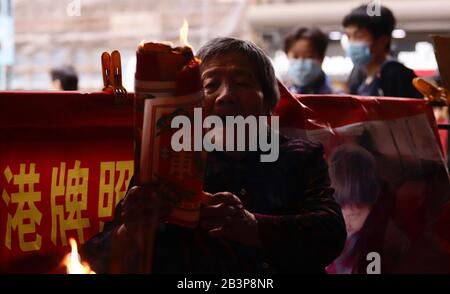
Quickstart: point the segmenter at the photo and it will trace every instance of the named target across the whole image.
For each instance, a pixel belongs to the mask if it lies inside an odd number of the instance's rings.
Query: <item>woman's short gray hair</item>
[[[263,51],[262,49],[252,42],[229,37],[219,37],[211,40],[201,47],[197,53],[197,55],[201,60],[203,64],[204,64],[213,59],[229,53],[240,53],[249,58],[252,63],[254,64],[257,71],[256,75],[261,85],[265,100],[269,102],[270,109],[274,108],[278,101],[280,96],[276,76],[271,61]]]

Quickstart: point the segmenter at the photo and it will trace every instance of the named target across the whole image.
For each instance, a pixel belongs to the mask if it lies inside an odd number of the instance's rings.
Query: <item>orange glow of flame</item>
[[[191,46],[188,42],[188,37],[189,25],[187,20],[185,19],[184,19],[182,27],[180,29],[179,37],[181,45],[184,46],[188,47],[192,49],[192,44]]]
[[[67,273],[70,274],[95,274],[95,272],[91,270],[89,265],[85,262],[82,262],[78,253],[77,243],[72,237],[69,241],[71,246],[71,253],[67,254],[63,262],[67,269]]]
[[[139,44],[138,48],[143,49],[144,48],[145,40],[142,40]]]

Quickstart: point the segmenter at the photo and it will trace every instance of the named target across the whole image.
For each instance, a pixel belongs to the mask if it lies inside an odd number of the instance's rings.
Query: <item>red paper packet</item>
[[[161,185],[161,197],[167,197],[176,204],[169,218],[169,222],[188,227],[195,227],[198,223],[200,203],[205,200],[205,195],[202,191],[203,185],[204,164],[206,160],[206,152],[196,151],[174,151],[171,145],[171,137],[178,129],[171,129],[171,120],[178,115],[183,115],[190,118],[194,129],[193,113],[195,107],[201,107],[203,96],[200,78],[199,63],[194,57],[190,48],[172,48],[164,44],[148,43],[140,46],[137,53],[137,61],[135,87],[135,173],[138,184],[158,181]]]

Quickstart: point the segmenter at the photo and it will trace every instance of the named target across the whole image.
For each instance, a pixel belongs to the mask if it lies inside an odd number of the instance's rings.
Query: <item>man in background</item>
[[[73,91],[78,90],[78,76],[76,70],[71,66],[65,66],[58,68],[51,69],[52,88],[58,91]]]
[[[361,5],[349,13],[344,19],[342,23],[349,41],[348,47],[344,48],[348,57],[350,57],[354,65],[348,81],[348,85],[350,94],[366,96],[383,96],[417,98],[422,98],[422,95],[412,86],[412,81],[416,76],[413,71],[396,60],[390,55],[391,41],[391,36],[396,24],[396,20],[391,10],[383,6],[380,7],[380,15],[369,16],[367,12],[367,5]]]

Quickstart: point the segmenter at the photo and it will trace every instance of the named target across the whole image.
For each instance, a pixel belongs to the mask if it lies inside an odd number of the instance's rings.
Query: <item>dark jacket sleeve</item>
[[[294,215],[279,216],[257,215],[260,236],[263,251],[268,259],[268,263],[275,267],[280,272],[294,272],[298,271],[313,272],[323,272],[325,267],[333,261],[342,251],[346,238],[346,229],[343,217],[339,206],[334,199],[333,195],[334,191],[330,186],[327,164],[324,159],[322,146],[317,146],[309,150],[306,155],[300,156],[301,152],[292,151],[292,162],[297,165],[298,177],[304,177],[304,179],[297,179],[300,193],[302,188],[304,193],[295,204],[298,213]]]
[[[414,72],[410,69],[406,67],[402,64],[398,62],[393,61],[385,64],[381,69],[381,88],[383,91],[384,96],[395,97],[418,98],[424,98],[415,88],[412,83],[412,81],[416,76]]]

